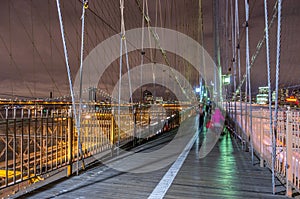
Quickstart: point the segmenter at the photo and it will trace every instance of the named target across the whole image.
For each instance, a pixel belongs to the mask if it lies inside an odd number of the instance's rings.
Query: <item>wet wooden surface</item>
[[[201,147],[201,140],[203,140],[203,135],[205,132],[200,135],[199,140],[195,141],[200,145],[195,144],[191,150],[184,164],[172,184],[165,197],[166,198],[238,198],[286,198],[283,196],[285,188],[276,179],[276,195],[272,195],[272,190],[271,173],[269,169],[259,167],[258,159],[254,158],[254,165],[252,165],[250,152],[246,152],[231,138],[230,134],[226,134],[220,137],[219,141],[210,153],[205,158],[199,159],[198,147]]]

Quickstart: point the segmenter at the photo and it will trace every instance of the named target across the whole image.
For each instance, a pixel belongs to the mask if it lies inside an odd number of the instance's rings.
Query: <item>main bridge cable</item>
[[[264,43],[265,43],[266,35],[264,34],[264,36],[263,37],[258,43],[256,47],[256,51],[255,52],[251,57],[250,70],[254,64],[255,61]],[[277,9],[278,1],[276,1],[273,10],[273,15],[268,28],[270,30],[277,16]],[[239,82],[239,85],[233,96],[236,97],[238,93],[240,93],[242,87],[246,79],[246,74],[244,74],[241,82]],[[240,45],[238,41],[237,49],[238,48],[240,48]],[[265,34],[265,31],[267,30],[264,30],[264,32]]]
[[[144,20],[145,20],[148,26],[148,28],[154,39],[156,44],[158,47],[166,63],[173,75],[177,84],[178,84],[181,90],[187,98],[188,99],[190,99],[190,97],[189,97],[180,83],[177,76],[175,75],[174,70],[171,66],[170,68],[170,63],[167,57],[166,52],[161,46],[159,42],[159,38],[156,32],[154,32],[154,31],[150,24],[150,19],[149,15],[145,14],[142,9],[141,4],[139,0],[135,0],[136,3],[142,15],[143,17],[144,15]]]
[[[75,102],[74,93],[72,82],[71,74],[68,59],[68,54],[65,40],[63,23],[62,18],[62,16],[60,8],[60,0],[56,0],[57,6],[58,15],[60,24],[61,33],[63,44],[64,51],[65,57],[66,67],[68,75],[69,84],[72,101],[72,105],[73,111],[74,116],[77,130],[77,136],[80,137],[80,132],[77,115]],[[82,164],[84,170],[84,161],[82,157]],[[80,153],[83,154],[81,146],[80,149]],[[79,156],[78,155],[77,160],[79,160]],[[80,146],[82,145],[78,145]]]

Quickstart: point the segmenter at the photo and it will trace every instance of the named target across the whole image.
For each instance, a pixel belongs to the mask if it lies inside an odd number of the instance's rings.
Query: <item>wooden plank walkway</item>
[[[238,144],[231,138],[230,134],[228,134],[221,136],[218,142],[211,152],[204,159],[199,159],[198,151],[204,136],[206,132],[203,132],[198,141],[199,145],[198,147],[196,143],[191,150],[184,164],[173,182],[166,195],[165,198],[228,198],[232,199],[237,198],[285,198],[285,196],[278,194],[284,194],[285,187],[278,181],[276,181],[276,188],[278,192],[276,195],[272,195],[271,172],[266,168],[259,167],[258,159],[255,159],[253,167],[251,163],[251,154],[242,150]]]
[[[163,198],[286,198],[281,195],[272,195],[271,180],[271,172],[266,168],[261,168],[257,165],[252,166],[249,152],[242,151],[229,134],[221,137],[211,152],[204,159],[199,159],[199,149],[205,136],[205,131],[199,133],[199,136],[193,146],[169,189]],[[143,173],[130,173],[118,171],[99,164],[80,175],[65,179],[55,183],[49,184],[37,190],[20,197],[23,198],[106,198],[148,198],[157,185],[172,166],[168,166],[153,172]],[[159,148],[175,136],[170,133],[159,137],[155,140],[137,148],[143,149],[146,152]],[[285,190],[278,181],[277,183],[277,190]]]

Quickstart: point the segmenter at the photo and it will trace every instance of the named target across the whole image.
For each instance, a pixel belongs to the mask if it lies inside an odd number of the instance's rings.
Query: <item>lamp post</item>
[[[222,80],[222,84],[225,86],[230,85],[231,79],[231,74],[225,74],[220,76],[223,78],[221,78]],[[227,109],[227,102],[226,104],[226,108],[227,112],[230,111],[230,100],[229,102],[229,106]],[[227,93],[227,86],[226,88],[226,95]],[[228,97],[224,98],[227,99],[228,99]]]

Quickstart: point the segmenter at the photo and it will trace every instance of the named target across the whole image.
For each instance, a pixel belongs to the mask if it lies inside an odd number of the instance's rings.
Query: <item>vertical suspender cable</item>
[[[203,30],[203,15],[202,0],[199,0],[198,8],[199,6],[198,15],[198,38],[199,36],[198,42],[200,42],[200,45],[204,48]],[[203,78],[204,76],[205,77],[206,72],[205,68],[205,57],[203,51],[203,49],[200,49],[201,57],[202,61],[201,62],[203,69],[203,76],[202,78],[199,73],[200,94],[200,102],[203,102],[204,87],[203,84]]]
[[[279,79],[280,61],[280,47],[281,29],[281,12],[282,0],[278,0],[278,16],[277,21],[278,19],[277,30],[277,41],[276,60],[276,71],[275,92],[275,96],[276,94],[275,101],[275,110],[274,125],[274,129],[272,139],[273,152],[272,155],[272,164],[273,166],[273,163],[275,168],[276,155],[276,151],[277,133],[277,128],[278,110],[278,89]],[[273,190],[273,194],[275,194],[275,187]]]
[[[127,45],[125,33],[125,29],[124,16],[124,0],[120,0],[121,17],[121,42],[124,42],[124,47],[125,53],[126,63],[128,74],[129,83],[130,99],[130,103],[132,103],[132,91],[131,84],[130,71],[128,55]],[[122,56],[121,53],[120,56]],[[120,64],[122,64],[121,62]],[[122,49],[121,50],[122,52]]]
[[[235,16],[236,34],[236,39],[238,42],[236,44],[237,55],[238,73],[239,85],[241,82],[241,75],[240,58],[240,47],[239,40],[240,42],[239,29],[239,17],[238,10],[239,12],[238,5],[238,0],[235,0]],[[240,99],[240,116],[241,120],[240,121],[241,127],[243,130],[243,118],[242,111],[243,113],[242,99],[242,95],[240,90],[239,101]],[[236,93],[236,90],[235,91]]]
[[[81,35],[81,43],[80,62],[80,68],[79,73],[80,81],[79,100],[78,115],[77,120],[77,125],[78,135],[80,135],[81,127],[81,122],[82,104],[82,81],[83,63],[83,59],[84,41],[84,34],[85,16],[85,11],[88,7],[88,0],[84,0],[83,2],[82,9],[82,14],[81,18],[82,22]],[[82,147],[80,139],[80,136],[78,136],[77,139],[77,157],[79,157],[79,149],[81,152],[82,156],[84,155],[82,152]],[[79,158],[77,158],[77,176],[79,173]],[[83,165],[84,167],[84,157],[82,157]]]
[[[119,85],[118,102],[118,138],[117,151],[117,155],[119,155],[120,141],[120,126],[121,128],[120,123],[120,110],[121,96],[121,92],[122,76],[122,50],[123,46],[122,37],[121,35],[120,46],[120,55],[119,72]]]
[[[249,123],[250,139],[251,155],[252,165],[254,162],[253,144],[252,125],[252,104],[251,85],[251,78],[250,67],[249,48],[249,23],[248,25],[249,17],[249,0],[245,0],[246,16],[246,64],[247,76],[248,84],[245,85],[248,85],[249,99]],[[247,106],[246,104],[246,108],[247,110]]]
[[[225,0],[225,34],[224,32],[225,40],[225,64],[226,70],[225,74],[228,74],[229,70],[229,57],[228,53],[229,49],[229,30],[229,19],[228,21],[229,15],[229,7],[228,5],[229,1],[227,0]],[[231,106],[229,94],[230,92],[230,87],[228,86],[225,87],[226,96],[225,101],[226,99],[227,110],[229,114],[229,116],[231,116],[231,112],[230,108]]]
[[[141,86],[141,103],[143,99],[142,89],[143,81],[143,72],[144,56],[145,55],[144,48],[144,25],[145,11],[144,13],[145,7],[145,0],[143,0],[142,16],[142,34],[141,49],[141,69],[140,73],[141,72],[140,76],[141,80],[140,84]]]
[[[149,33],[149,48],[151,49],[152,44],[151,43],[151,35],[156,43],[155,43],[160,51],[162,55],[164,60],[169,67],[170,65],[169,60],[168,60],[166,52],[161,46],[160,44],[158,35],[155,33],[150,25],[150,19],[148,9],[148,1],[146,0],[145,2],[146,14],[143,15],[148,27]],[[169,69],[169,73],[171,72],[175,79],[175,81],[179,86],[181,90],[186,96],[189,100],[189,96],[186,93],[183,87],[179,81],[177,76],[175,75],[174,70],[171,66]],[[136,2],[141,12],[142,12],[141,7],[139,1],[140,0],[136,0]],[[150,49],[150,61],[153,62],[153,59],[152,52]],[[171,8],[171,13],[172,11],[172,6]]]
[[[236,41],[235,26],[233,16],[233,0],[230,0],[230,7],[231,13],[230,11],[231,19],[231,32],[232,50],[232,55],[233,73],[233,90],[235,93],[236,89],[236,48],[235,50]],[[237,109],[236,104],[236,98],[234,98],[234,117],[235,125],[236,123],[236,113]],[[236,133],[236,125],[235,126],[234,129]]]
[[[140,87],[141,85],[140,93],[141,91],[140,96],[141,96],[140,101],[140,121],[142,121],[142,105],[141,107],[143,100],[143,93],[142,89],[143,81],[143,73],[144,57],[145,54],[144,49],[144,25],[145,11],[144,13],[145,9],[145,0],[143,0],[142,11],[142,33],[141,50],[141,61],[140,78],[141,78],[140,81]],[[139,139],[141,136],[141,131],[139,131]]]
[[[216,64],[216,67],[214,67],[214,85],[212,85],[213,87],[213,93],[211,93],[211,98],[215,99],[214,98],[214,94],[218,87],[217,79],[218,71],[217,69],[221,70],[220,64],[220,60],[219,35],[218,22],[219,24],[219,1],[215,0],[213,0],[213,12],[214,28],[214,32],[213,30],[214,36],[214,60]],[[222,97],[222,93],[220,88],[220,100]],[[221,99],[220,101],[222,101]]]
[[[249,140],[247,136],[248,126],[248,81],[245,81],[245,119],[244,128],[246,139],[246,150],[248,150],[248,144],[247,146],[248,140]],[[247,36],[246,38],[246,57],[245,75],[245,79],[248,80],[248,72],[247,67],[248,65],[247,60],[248,62],[247,55]],[[247,0],[245,0],[245,9],[246,21],[245,25],[246,33],[247,34],[248,21],[247,16]]]
[[[228,26],[229,20],[228,22],[229,14],[228,8],[229,10],[228,3],[229,3],[228,0],[226,0],[225,3],[225,62],[226,72],[224,73],[228,74],[229,70],[229,63],[228,58],[229,60],[228,52],[229,45],[228,47],[229,40],[229,30]],[[228,86],[225,87],[226,97],[226,105],[229,116],[230,118],[231,116],[231,111],[230,107],[231,103],[230,104],[230,99],[229,95],[230,91],[231,88]]]
[[[148,0],[146,0],[146,18],[145,18],[147,22],[148,32],[149,43],[150,51],[150,55],[152,71],[152,79],[154,83],[154,87],[155,85],[155,75],[153,71],[154,71],[154,59],[156,52],[157,51],[152,52],[152,48],[151,35],[152,33],[152,37],[153,35],[154,39],[158,39],[158,36],[156,32],[156,26],[154,31],[153,29],[152,29],[150,25],[150,19],[148,7]],[[158,44],[157,41],[154,45],[156,46]],[[156,17],[157,15],[157,8],[156,10]],[[156,22],[157,24],[157,19]]]
[[[258,54],[259,54],[262,47],[265,41],[265,34],[263,34],[263,38],[260,40],[256,46],[256,48],[255,52],[251,57],[250,70],[254,64],[254,61],[255,63],[257,56],[258,58]],[[277,6],[278,2],[276,0],[273,10],[272,20],[271,18],[269,26],[268,28],[270,29],[272,26],[274,22],[276,17],[277,17]],[[241,88],[244,83],[246,79],[246,75],[244,75],[243,78],[239,84],[239,85],[237,89],[236,93],[240,92]]]
[[[268,22],[268,15],[267,4],[267,0],[264,0],[264,4],[265,20],[265,29],[266,47],[266,59],[267,67],[268,85],[269,90],[268,93],[269,103],[269,107],[270,119],[269,117],[270,123],[270,136],[272,136],[273,132],[273,127],[272,108],[272,99],[271,80],[271,71],[270,66],[269,47],[269,41]],[[273,154],[272,157],[272,190],[274,195],[275,193],[275,174],[274,170],[275,165],[273,163]]]
[[[151,64],[152,68],[152,74],[153,88],[154,86],[153,93],[153,98],[155,103],[156,95],[156,78],[155,74],[156,62],[156,50],[154,51],[154,55],[153,59],[154,63]],[[155,11],[155,26],[154,31],[157,36],[157,30],[156,32],[157,28],[158,14],[158,0],[156,0]],[[155,50],[156,48],[156,42],[155,44]]]
[[[9,39],[9,51],[8,49],[9,57],[9,67],[12,68],[13,58],[12,48],[12,44],[11,23],[11,1],[9,1],[8,4],[8,25],[9,23],[8,31],[10,36]],[[12,81],[11,85],[12,93],[11,97],[14,98],[14,88],[13,90],[14,86]],[[33,93],[29,90],[31,94]]]
[[[33,88],[34,96],[36,96],[36,69],[35,52],[35,48],[34,35],[33,18],[33,11],[32,0],[31,0],[30,9],[31,25],[31,29],[32,45],[32,53],[33,57],[32,58],[33,74],[34,83],[33,84]]]
[[[120,0],[121,21],[121,22],[120,49],[120,58],[119,71],[120,69],[119,78],[119,82],[118,109],[118,126],[119,124],[118,131],[118,143],[117,154],[119,154],[120,142],[120,112],[121,94],[121,87],[122,81],[121,83],[122,73],[122,61],[123,47],[123,43],[124,41],[124,46],[125,52],[126,62],[128,74],[129,83],[130,97],[130,103],[132,103],[132,90],[131,85],[130,70],[129,63],[127,46],[126,41],[125,31],[124,14],[124,0]]]
[[[150,19],[148,7],[148,0],[146,0],[146,5],[145,3],[146,9],[146,18],[148,30],[149,45],[150,49],[151,69],[152,67],[152,79],[154,83],[154,87],[155,85],[155,76],[153,72],[154,66],[153,68],[154,62],[154,58],[156,51],[156,49],[153,54],[152,49],[151,34],[152,32],[153,37],[157,36],[156,32],[156,28],[155,26],[155,30],[151,29],[150,23]],[[156,46],[156,42],[154,45]],[[156,12],[157,14],[157,9]]]
[[[120,109],[121,97],[121,93],[122,75],[122,64],[123,58],[122,60],[123,48],[123,42],[122,42],[124,35],[122,34],[123,32],[122,28],[123,28],[122,24],[123,8],[123,2],[124,1],[120,0],[121,19],[121,25],[120,42],[120,53],[119,70],[119,84],[118,101],[118,138],[117,151],[117,155],[119,155],[120,141],[120,127],[121,129],[120,122]]]
[[[200,44],[204,49],[203,38],[203,23],[202,4],[202,0],[199,0],[198,3],[198,37],[198,42],[200,42]],[[199,91],[200,97],[200,103],[204,102],[203,101],[203,92],[204,88],[203,83],[203,77],[202,77],[199,72],[199,81],[200,93]],[[205,76],[205,65],[204,54],[202,49],[200,49],[200,53],[199,51],[202,61],[201,60],[201,64],[203,68],[203,76]]]
[[[56,0],[58,13],[60,25],[61,33],[63,44],[64,51],[65,57],[66,67],[68,75],[69,84],[72,101],[72,107],[75,121],[77,129],[78,137],[80,137],[80,133],[78,127],[78,122],[76,110],[74,94],[73,88],[71,74],[68,59],[68,54],[65,39],[63,24],[62,20],[62,16],[60,8],[60,0]],[[83,168],[84,166],[84,161],[83,163]],[[79,159],[79,157],[76,158]]]
[[[128,55],[127,44],[126,40],[125,38],[124,45],[126,54],[125,59],[126,57],[126,62],[128,74],[129,84],[130,99],[130,103],[134,102],[132,100],[132,95],[131,80],[130,72],[129,61]]]

